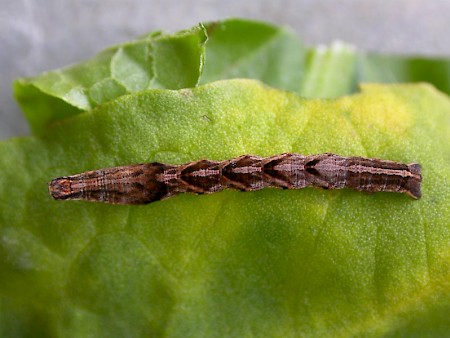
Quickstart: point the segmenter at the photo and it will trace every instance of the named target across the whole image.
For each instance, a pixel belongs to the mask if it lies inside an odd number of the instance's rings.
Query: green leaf
[[[120,97],[51,127],[45,136],[16,139],[0,143],[0,332],[1,336],[83,336],[255,337],[314,336],[319,337],[425,335],[446,336],[450,330],[448,314],[450,307],[450,102],[449,98],[428,85],[364,85],[360,94],[331,100],[310,100],[248,80],[229,80],[177,91],[153,90]],[[55,177],[103,167],[150,161],[181,163],[202,158],[225,159],[247,153],[265,156],[284,152],[319,153],[327,151],[341,154],[384,158],[405,162],[417,161],[423,165],[423,197],[417,202],[402,194],[380,193],[370,195],[348,190],[283,190],[269,189],[253,192],[226,191],[210,195],[183,195],[144,206],[114,206],[94,203],[53,201],[47,191],[47,182]]]
[[[196,85],[203,66],[204,48],[203,44],[206,40],[206,33],[201,25],[169,36],[156,32],[152,33],[137,40],[109,48],[88,61],[66,68],[44,73],[34,78],[22,79],[17,80],[14,85],[14,93],[33,131],[38,134],[42,134],[48,124],[93,108],[123,95],[153,88],[179,89]]]
[[[257,79],[276,88],[294,91],[298,91],[303,75],[304,61],[306,50],[301,44],[297,36],[289,29],[281,28],[265,23],[239,19],[231,19],[223,21],[205,24],[208,37],[205,50],[205,66],[199,83],[204,84],[218,80],[236,78],[244,78]]]
[[[223,21],[208,23],[170,35],[155,32],[139,39],[110,48],[87,61],[71,67],[42,74],[33,78],[17,80],[14,86],[15,95],[34,133],[43,134],[47,125],[90,109],[123,95],[153,88],[175,89],[188,88],[218,80],[234,78],[247,78],[256,79],[276,88],[298,92],[305,97],[331,98],[356,92],[359,82],[428,82],[450,95],[450,61],[446,59],[434,59],[366,54],[359,52],[355,47],[337,42],[328,47],[320,46],[306,49],[289,29],[277,27],[266,23],[241,19],[229,19]]]
[[[450,95],[450,60],[443,58],[410,57],[406,56],[394,56],[371,54],[366,55],[362,54],[358,61],[358,66],[359,80],[362,82],[378,82],[387,83],[410,82],[427,82],[432,84],[438,89]]]
[[[301,83],[305,50],[296,36],[289,30],[260,22],[238,19],[230,19],[220,22],[208,23],[171,35],[156,32],[137,40],[110,48],[90,60],[71,67],[42,74],[34,78],[20,79],[14,85],[15,96],[21,106],[32,129],[36,134],[41,134],[49,123],[71,116],[123,95],[151,88],[181,89],[195,86],[198,82],[205,83],[228,78],[252,78],[261,80],[274,87],[288,90],[297,91]],[[205,45],[207,49],[204,61]]]
[[[357,87],[356,74],[356,67],[357,53],[354,47],[338,42],[336,42],[329,47],[321,46],[309,49],[307,56],[307,62],[305,66],[305,74],[300,88],[300,92],[303,96],[321,98],[332,98],[355,92]]]

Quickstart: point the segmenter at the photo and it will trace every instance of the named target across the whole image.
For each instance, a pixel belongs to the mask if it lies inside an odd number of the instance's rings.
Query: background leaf
[[[344,44],[340,42],[336,42],[329,47],[321,46],[309,49],[307,55],[307,62],[305,66],[305,75],[302,81],[299,92],[304,96],[308,97],[325,98],[331,98],[355,92],[357,87],[356,70],[357,53],[354,47]]]
[[[450,198],[450,99],[427,85],[364,85],[362,93],[333,100],[309,100],[247,80],[229,80],[177,91],[155,90],[123,96],[54,126],[44,136],[18,139],[0,143],[0,245],[1,335],[6,336],[31,334],[46,336],[196,336],[357,336],[440,334],[449,332],[448,312],[450,301],[450,210],[447,205]],[[325,191],[311,188],[294,191],[268,189],[246,193],[228,191],[206,196],[185,195],[139,207],[115,206],[93,203],[52,201],[45,186],[51,178],[102,167],[149,161],[180,163],[201,158],[222,159],[249,153],[266,156],[287,151],[309,154],[329,151],[345,155],[358,155],[386,158],[405,162],[418,161],[423,165],[423,198],[417,202],[402,194],[380,193],[369,195],[347,190]]]
[[[203,26],[198,26],[191,29],[168,36],[159,32],[155,32],[136,40],[109,48],[88,61],[66,68],[44,73],[34,78],[17,80],[14,85],[14,93],[34,133],[41,134],[49,123],[68,117],[93,108],[100,104],[107,102],[123,95],[151,88],[179,89],[196,85],[202,69],[203,61],[203,45],[206,39]]]
[[[48,124],[93,108],[123,95],[153,88],[175,89],[188,88],[218,80],[234,78],[247,78],[256,79],[276,88],[297,92],[306,97],[321,98],[331,98],[356,92],[359,82],[428,82],[450,95],[450,61],[446,59],[437,59],[402,56],[387,56],[361,53],[355,47],[339,42],[326,46],[306,48],[290,30],[261,22],[241,19],[229,19],[224,21],[207,23],[174,34],[152,33],[139,39],[109,48],[92,59],[71,67],[53,71],[30,78],[17,80],[14,86],[14,93],[34,133],[42,134]]]
[[[450,94],[450,60],[442,58],[432,58],[400,56],[391,56],[374,54],[360,55],[358,68],[359,78],[360,82],[378,82],[387,83],[410,82],[427,82],[432,84],[437,88],[446,94]]]
[[[298,91],[303,76],[304,60],[306,51],[295,34],[289,29],[281,28],[265,23],[239,19],[231,19],[226,21],[204,24],[209,38],[205,50],[205,66],[199,83],[204,84],[218,80],[234,78],[244,78],[257,79],[276,88],[294,91]]]

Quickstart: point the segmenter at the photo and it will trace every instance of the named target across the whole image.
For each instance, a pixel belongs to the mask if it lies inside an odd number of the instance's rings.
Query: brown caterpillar
[[[171,165],[155,162],[102,169],[54,179],[49,184],[49,191],[55,200],[82,200],[97,201],[116,204],[144,204],[164,199],[183,193],[209,194],[226,189],[237,189],[243,191],[252,191],[270,187],[288,189],[300,189],[306,187],[317,187],[327,189],[349,188],[360,191],[371,192],[387,191],[405,193],[415,199],[421,198],[420,184],[422,179],[420,165],[416,163],[406,164],[385,160],[357,157],[344,157],[329,153],[305,156],[292,153],[263,158],[257,156],[245,155],[233,159],[222,161],[201,160],[180,165]]]

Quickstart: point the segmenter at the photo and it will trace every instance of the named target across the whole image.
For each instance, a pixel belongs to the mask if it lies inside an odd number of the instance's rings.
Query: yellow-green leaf
[[[184,90],[151,90],[121,97],[54,125],[44,136],[16,139],[0,143],[0,332],[2,336],[22,336],[195,337],[398,336],[445,335],[449,333],[450,285],[450,99],[429,85],[364,85],[361,93],[332,100],[310,100],[248,80],[228,80]],[[184,195],[143,206],[115,206],[85,202],[53,201],[47,191],[47,182],[54,177],[103,167],[151,161],[181,163],[202,158],[225,159],[247,153],[264,156],[283,152],[314,153],[328,152],[421,163],[423,168],[423,198],[416,201],[402,194],[388,193],[366,194],[348,190],[283,190],[269,189],[253,192],[226,191],[204,196]]]

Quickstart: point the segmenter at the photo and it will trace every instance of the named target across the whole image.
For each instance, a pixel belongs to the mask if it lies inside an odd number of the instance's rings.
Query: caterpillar
[[[369,193],[385,191],[405,193],[415,199],[421,198],[421,166],[416,163],[405,164],[393,161],[359,157],[344,157],[329,153],[305,156],[293,153],[285,153],[280,155],[265,157],[246,155],[223,161],[201,160],[179,165],[164,164],[156,162],[101,169],[53,179],[49,184],[49,192],[55,200],[81,200],[96,201],[117,204],[144,204],[165,199],[183,193],[208,194],[227,189],[235,189],[243,191],[253,191],[265,188],[301,189],[307,187],[317,187],[327,189],[335,189],[348,188]]]

